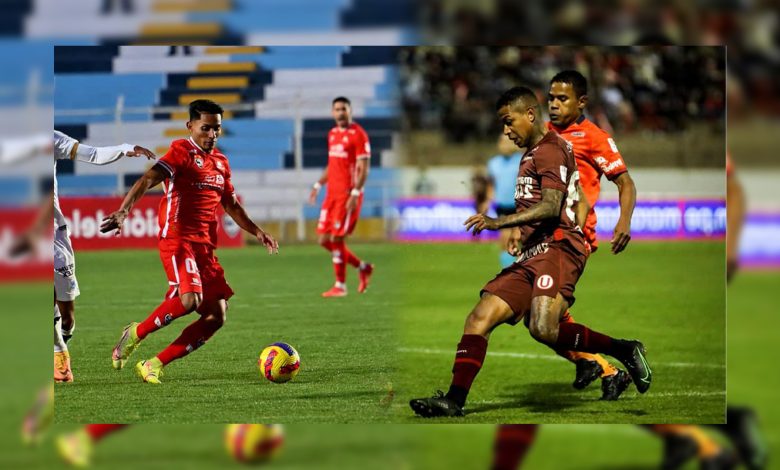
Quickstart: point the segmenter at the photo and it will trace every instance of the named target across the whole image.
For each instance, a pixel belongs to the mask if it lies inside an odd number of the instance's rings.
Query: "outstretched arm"
[[[141,177],[136,182],[125,197],[119,209],[103,219],[100,230],[105,233],[116,229],[115,235],[119,235],[122,225],[130,210],[139,199],[151,188],[162,182],[166,177],[165,173],[161,170],[157,164],[151,168]]]
[[[503,228],[516,227],[551,218],[559,217],[562,206],[564,192],[555,189],[547,188],[542,188],[542,200],[536,204],[525,210],[509,215],[496,218],[492,218],[482,214],[477,214],[472,216],[464,222],[467,231],[471,230],[474,235],[478,234],[483,230],[497,230]]]
[[[278,253],[278,242],[253,222],[248,215],[235,194],[223,198],[222,203],[223,207],[228,215],[244,230],[255,236],[259,242],[267,248],[269,254]]]
[[[625,249],[631,238],[630,233],[631,220],[636,202],[636,189],[635,184],[628,172],[624,172],[617,177],[614,181],[618,188],[619,195],[620,213],[619,219],[615,227],[612,240],[610,241],[612,245],[611,250],[613,254],[617,254],[621,252]]]
[[[76,142],[71,152],[71,158],[97,165],[105,165],[113,162],[125,156],[131,157],[144,156],[148,159],[155,159],[154,153],[147,149],[138,145],[124,144],[116,146],[102,147],[94,147]]]

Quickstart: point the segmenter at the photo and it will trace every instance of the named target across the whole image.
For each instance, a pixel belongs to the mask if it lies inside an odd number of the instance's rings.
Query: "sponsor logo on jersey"
[[[620,167],[624,164],[621,158],[619,158],[610,163],[607,159],[602,156],[598,156],[594,159],[600,167],[604,173],[608,173],[613,170]]]
[[[581,131],[573,131],[575,132],[571,132],[571,135],[575,137],[585,137],[586,133]]]
[[[607,139],[607,141],[611,149],[614,153],[618,153],[618,149],[613,139],[611,137]]]
[[[544,274],[537,279],[537,286],[541,289],[548,289],[552,288],[554,283],[553,279],[550,275],[546,274]]]
[[[546,253],[548,251],[549,247],[548,243],[540,243],[529,248],[523,251],[520,255],[516,260],[516,262],[521,262],[526,261],[540,254]]]

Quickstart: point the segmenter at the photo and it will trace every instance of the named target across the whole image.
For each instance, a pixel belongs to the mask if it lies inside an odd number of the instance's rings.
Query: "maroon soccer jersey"
[[[234,196],[234,189],[230,180],[231,174],[227,158],[215,148],[210,154],[202,150],[190,139],[181,139],[172,142],[170,149],[156,164],[168,175],[164,183],[165,195],[162,199],[158,210],[159,234],[160,239],[182,240],[216,246],[217,230],[217,209],[223,199]]]
[[[342,129],[337,126],[331,129],[328,135],[328,164],[327,197],[345,197],[356,184],[356,164],[358,159],[370,159],[370,144],[366,133],[361,126],[353,122],[347,128]]]
[[[554,189],[564,193],[564,201],[560,216],[555,219],[548,219],[521,226],[523,248],[530,247],[539,243],[567,239],[579,246],[582,242],[582,233],[575,223],[574,205],[578,199],[577,184],[579,177],[575,158],[571,149],[571,145],[554,132],[549,130],[537,145],[524,154],[520,166],[516,185],[515,198],[516,211],[520,212],[538,204],[542,199],[542,189]]]

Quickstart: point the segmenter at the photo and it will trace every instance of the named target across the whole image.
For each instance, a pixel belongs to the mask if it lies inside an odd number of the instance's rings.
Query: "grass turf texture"
[[[142,321],[160,302],[168,284],[156,251],[77,252],[77,269],[81,290],[76,309],[77,330],[69,345],[76,382],[56,385],[56,420],[63,423],[110,422],[200,423],[217,422],[382,422],[392,417],[380,402],[387,396],[393,370],[394,330],[394,276],[392,245],[353,245],[353,252],[378,266],[367,294],[357,294],[357,273],[350,267],[348,273],[349,297],[323,300],[319,294],[333,284],[330,257],[318,246],[282,246],[279,255],[269,256],[262,247],[218,250],[218,255],[236,295],[230,300],[226,325],[200,349],[167,367],[160,386],[142,383],[134,373],[135,362],[153,357],[179,335],[182,329],[196,318],[196,313],[185,316],[146,338],[121,371],[112,370],[110,355],[124,325],[132,321]],[[292,344],[301,355],[301,370],[294,381],[277,385],[260,378],[256,363],[259,353],[266,345],[280,340]]]
[[[582,392],[571,388],[575,367],[532,339],[524,326],[500,326],[492,333],[485,363],[472,388],[464,418],[431,420],[435,422],[496,423],[715,423],[724,421],[725,389],[725,333],[724,250],[723,243],[633,243],[625,253],[615,256],[608,252],[608,244],[592,256],[576,289],[577,300],[571,312],[575,319],[596,330],[617,337],[643,340],[654,375],[654,383],[646,395],[639,395],[632,385],[617,402],[601,402],[598,381]],[[402,422],[432,422],[415,417],[408,405],[409,398],[427,396],[437,389],[448,390],[456,343],[461,338],[464,319],[477,301],[479,289],[497,273],[498,248],[491,244],[453,245],[411,245],[403,247],[401,271],[404,283],[400,338],[402,346],[397,377],[397,397],[392,409]]]

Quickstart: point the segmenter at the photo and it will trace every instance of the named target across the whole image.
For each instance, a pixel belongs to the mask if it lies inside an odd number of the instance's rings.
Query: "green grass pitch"
[[[75,336],[69,345],[76,382],[56,385],[56,420],[61,423],[108,422],[200,423],[229,422],[304,422],[308,423],[383,422],[392,418],[383,401],[388,395],[394,368],[396,297],[392,245],[353,245],[353,252],[378,266],[368,293],[358,295],[356,270],[349,268],[347,281],[351,292],[347,298],[323,299],[319,295],[333,283],[330,257],[318,246],[282,246],[279,255],[269,256],[263,247],[218,250],[217,255],[236,294],[230,301],[226,325],[200,349],[166,367],[161,386],[142,383],[133,372],[135,362],[152,357],[176,338],[184,327],[196,318],[194,313],[181,318],[146,339],[121,371],[111,369],[110,353],[126,323],[143,320],[161,301],[168,285],[156,250],[77,252],[77,271],[82,295],[77,300]],[[263,347],[278,340],[292,344],[301,353],[301,371],[293,382],[276,385],[260,378],[256,363]]]
[[[608,244],[591,257],[575,293],[577,300],[571,312],[575,319],[596,330],[620,338],[635,338],[644,342],[654,374],[653,387],[643,396],[631,386],[617,402],[601,402],[598,381],[582,392],[571,388],[575,367],[532,339],[524,326],[500,326],[492,334],[485,363],[472,388],[464,418],[440,421],[470,423],[717,423],[723,421],[726,396],[724,244],[718,242],[633,243],[625,253],[615,256],[608,252]],[[407,407],[409,398],[431,395],[436,389],[448,389],[455,347],[461,336],[464,319],[478,299],[479,289],[498,272],[498,249],[494,244],[478,244],[408,245],[401,250],[403,290],[399,340],[401,344],[394,413],[402,422],[423,422]]]

